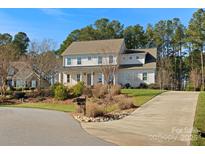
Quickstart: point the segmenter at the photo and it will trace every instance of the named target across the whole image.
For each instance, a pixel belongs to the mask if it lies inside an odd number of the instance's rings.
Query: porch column
[[[58,82],[61,83],[61,73],[59,73],[58,76]]]
[[[93,72],[91,72],[91,86],[93,86],[94,82]]]
[[[115,73],[113,73],[113,85],[117,84],[116,83],[116,80]]]
[[[102,84],[105,84],[104,78],[104,74],[102,72]]]

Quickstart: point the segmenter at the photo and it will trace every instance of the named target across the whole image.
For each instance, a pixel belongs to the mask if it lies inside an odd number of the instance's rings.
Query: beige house
[[[32,88],[47,87],[49,86],[49,82],[48,81],[44,79],[40,79],[40,77],[38,73],[28,64],[30,63],[24,62],[12,62],[10,65],[9,71],[7,79],[8,83],[9,86],[19,88]]]
[[[63,68],[59,76],[59,82],[60,82],[66,85],[73,85],[80,81],[84,81],[85,85],[93,85],[99,83],[106,83],[104,74],[102,70],[103,67],[112,66],[118,69],[117,71],[110,73],[110,81],[114,84],[120,84],[122,85],[129,84],[134,87],[138,87],[140,83],[146,83],[148,84],[155,83],[156,61],[156,55],[157,49],[126,49],[124,39],[111,39],[109,40],[101,40],[87,41],[73,42],[65,51],[62,55],[63,57]]]

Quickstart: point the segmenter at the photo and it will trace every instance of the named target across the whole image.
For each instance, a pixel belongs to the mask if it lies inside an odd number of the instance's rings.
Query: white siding
[[[120,57],[120,64],[144,64],[145,62],[145,54],[142,54],[135,53],[131,54],[122,54]],[[137,56],[138,58],[139,59],[136,58]]]
[[[140,84],[141,83],[146,83],[148,84],[155,83],[155,69],[145,70],[135,70],[123,69],[119,71],[118,76],[118,83],[124,85],[127,83],[128,83],[132,86],[134,87],[138,87]],[[143,73],[147,73],[147,81],[143,81]]]
[[[107,55],[100,54],[96,55],[98,54],[94,55],[86,55],[70,56],[65,56],[64,59],[64,66],[68,67],[72,66],[93,66],[98,65],[98,56],[102,56],[103,62],[103,64],[109,64],[109,56],[113,56],[113,64],[117,64],[117,55],[113,54],[105,54]],[[67,59],[68,57],[71,58],[71,65],[67,65]],[[77,57],[81,57],[81,64],[79,65],[77,63]],[[91,57],[91,60],[88,60],[88,57]]]

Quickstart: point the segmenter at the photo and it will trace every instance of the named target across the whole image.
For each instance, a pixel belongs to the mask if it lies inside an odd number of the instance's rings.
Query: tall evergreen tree
[[[29,38],[26,33],[22,32],[18,32],[14,37],[13,44],[17,46],[18,47],[19,47],[21,55],[22,54],[26,53],[29,45],[30,40],[29,39]]]
[[[198,9],[193,15],[189,23],[188,30],[187,29],[188,40],[191,44],[192,45],[191,49],[192,51],[197,50],[199,50],[201,53],[201,81],[202,87],[200,88],[204,89],[204,59],[203,54],[205,39],[205,11],[202,9]]]

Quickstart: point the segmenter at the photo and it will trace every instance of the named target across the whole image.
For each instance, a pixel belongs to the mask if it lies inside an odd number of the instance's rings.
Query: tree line
[[[185,84],[187,89],[192,90],[204,90],[204,59],[205,61],[203,50],[204,50],[205,36],[205,12],[203,9],[199,9],[193,13],[192,17],[189,22],[188,26],[183,25],[179,18],[175,18],[168,20],[161,20],[154,24],[148,24],[145,28],[139,24],[133,25],[126,27],[123,24],[116,20],[111,20],[104,18],[98,20],[94,22],[94,24],[89,25],[83,28],[72,31],[62,43],[57,53],[60,54],[74,41],[96,40],[109,39],[120,38],[124,38],[125,40],[126,47],[130,49],[145,48],[158,48],[157,59],[157,82],[160,88],[164,89],[181,90],[185,89]]]
[[[0,34],[0,75],[2,77],[8,66],[9,62],[16,60],[23,59],[30,62],[42,75],[44,69],[44,74],[54,74],[57,69],[54,65],[60,62],[56,62],[56,57],[55,53],[59,55],[74,41],[95,40],[109,39],[120,38],[124,38],[125,40],[126,47],[130,49],[145,48],[157,48],[157,75],[156,77],[158,86],[162,89],[183,90],[186,88],[190,90],[204,90],[204,81],[205,75],[204,62],[205,58],[204,57],[205,27],[205,13],[204,9],[198,9],[192,16],[189,22],[188,26],[183,25],[179,18],[175,18],[168,20],[161,20],[154,24],[148,24],[145,28],[138,24],[125,27],[123,24],[116,20],[111,20],[104,18],[95,21],[94,23],[83,28],[72,31],[62,43],[59,49],[55,51],[55,44],[52,40],[46,39],[40,42],[38,41],[31,41],[25,32],[20,32],[13,36],[7,33]],[[54,72],[52,68],[56,68]]]

